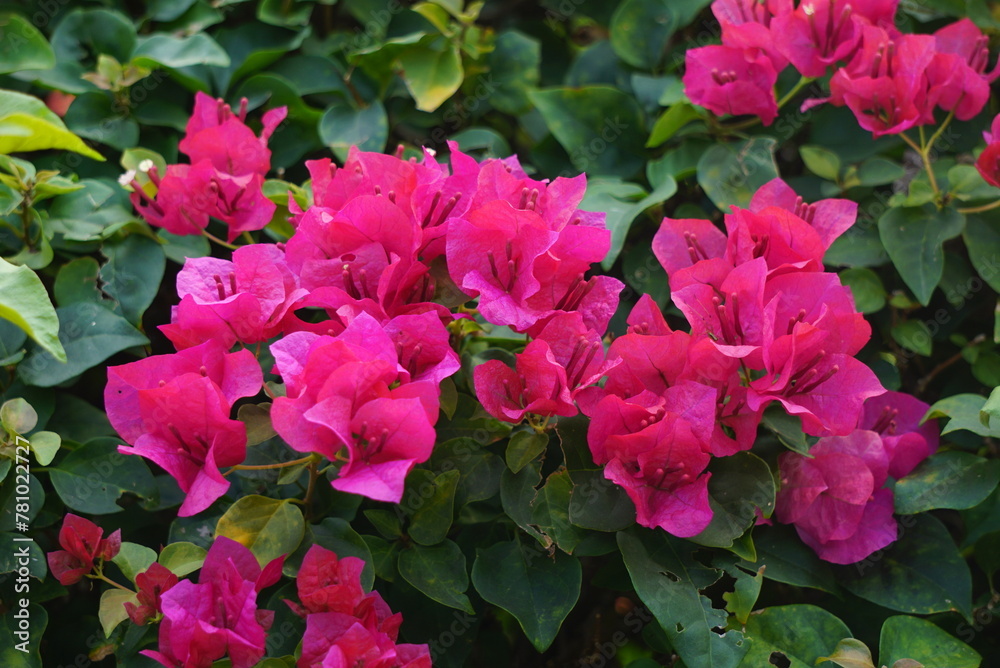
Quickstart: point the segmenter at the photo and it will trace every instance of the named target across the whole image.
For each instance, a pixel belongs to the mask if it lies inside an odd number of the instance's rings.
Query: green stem
[[[998,208],[1000,208],[1000,199],[985,205],[975,207],[959,208],[957,212],[964,214],[978,213]]]
[[[221,239],[208,232],[206,228],[202,230],[202,235],[214,242],[230,250],[236,250],[237,246],[224,241]]]
[[[792,99],[804,88],[815,80],[814,78],[806,77],[802,76],[789,92],[779,100],[777,104],[778,108],[780,109]]]
[[[923,146],[919,145],[903,132],[898,135],[912,148],[920,155],[925,170],[928,176],[929,183],[935,196],[935,201],[940,202],[940,190],[930,162],[929,151]],[[920,128],[921,140],[923,143],[923,127]]]
[[[237,470],[264,470],[284,468],[307,463],[315,460],[314,456],[312,455],[306,457],[281,463],[261,465],[235,465],[222,475],[226,476]]]
[[[250,234],[249,231],[244,231],[242,234],[242,239],[249,245],[255,244],[256,242]]]
[[[97,579],[105,582],[119,589],[127,592],[133,594],[137,593],[135,591],[124,586],[112,580],[103,574],[102,570],[98,570],[95,575],[88,575],[93,579]]]

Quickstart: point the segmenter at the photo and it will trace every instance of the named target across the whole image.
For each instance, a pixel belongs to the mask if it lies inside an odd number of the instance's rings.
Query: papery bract
[[[703,106],[718,115],[730,114],[735,115],[751,114],[760,117],[765,126],[770,125],[779,112],[773,90],[778,77],[771,59],[763,54],[753,54],[753,50],[747,50],[726,46],[707,46],[688,50],[685,59],[686,69],[683,79],[686,93],[693,103]]]
[[[150,565],[148,569],[136,575],[135,580],[138,604],[129,601],[124,603],[127,614],[133,623],[142,626],[162,613],[162,594],[178,583],[179,579],[175,574],[161,564],[155,562]]]
[[[939,429],[935,420],[922,421],[930,408],[928,404],[908,394],[888,391],[865,402],[864,411],[858,424],[858,429],[871,430],[880,435],[889,460],[888,475],[898,479],[908,474],[921,462],[936,451],[939,443]]]
[[[186,495],[177,515],[183,517],[195,514],[205,509],[228,490],[229,484],[218,469],[242,463],[246,456],[246,427],[241,421],[229,419],[230,405],[222,391],[208,378],[199,374],[190,373],[181,375],[158,387],[138,390],[139,413],[144,417],[143,433],[134,441],[134,447],[119,446],[118,452],[143,456],[155,462],[173,476]]]
[[[101,527],[86,519],[71,513],[66,513],[59,534],[59,544],[63,549],[47,553],[47,559],[50,569],[60,584],[66,586],[77,583],[94,569],[95,561],[101,560],[105,561],[110,560],[119,553],[121,545],[121,531],[117,530],[104,539]]]

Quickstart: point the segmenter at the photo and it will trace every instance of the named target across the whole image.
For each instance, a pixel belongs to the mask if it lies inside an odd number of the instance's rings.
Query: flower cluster
[[[705,219],[665,220],[654,239],[653,251],[669,275],[672,299],[691,324],[691,333],[672,331],[650,298],[643,296],[628,318],[629,332],[613,341],[607,357],[615,363],[603,388],[588,388],[583,406],[592,419],[588,437],[595,463],[605,465],[605,476],[624,487],[636,504],[639,524],[661,527],[677,536],[693,536],[705,529],[713,517],[708,498],[708,465],[712,456],[726,456],[752,447],[764,408],[775,401],[800,419],[807,434],[844,435],[855,429],[865,400],[884,392],[873,372],[853,357],[869,339],[870,329],[836,275],[823,271],[822,255],[833,240],[855,221],[856,205],[839,199],[806,204],[783,181],[774,180],[758,191],[747,210],[736,209],[725,217],[727,235]]]
[[[439,164],[428,150],[420,160],[353,150],[342,168],[327,159],[306,162],[311,178],[311,202],[288,201],[293,234],[285,243],[245,245],[234,250],[231,260],[209,257],[188,259],[176,280],[180,299],[163,331],[186,360],[210,341],[216,356],[236,345],[257,347],[269,341],[275,372],[284,383],[284,395],[275,397],[270,415],[276,431],[292,449],[342,463],[334,488],[385,501],[399,501],[407,472],[430,456],[434,444],[442,381],[460,368],[446,325],[457,317],[450,309],[475,297],[484,319],[536,337],[514,370],[491,363],[476,371],[476,390],[493,413],[517,421],[526,411],[546,415],[575,413],[574,398],[607,370],[600,340],[615,309],[622,282],[606,276],[585,278],[592,264],[604,258],[611,240],[601,215],[578,210],[586,185],[584,176],[547,182],[529,179],[515,158],[477,162],[452,145],[450,165]],[[120,451],[150,457],[174,475],[188,495],[180,514],[196,513],[224,494],[228,486],[217,469],[241,463],[245,452],[245,429],[229,416],[235,399],[254,395],[261,387],[259,375],[238,394],[221,392],[220,379],[203,372],[201,381],[187,375],[200,369],[166,356],[112,369],[106,396],[114,425],[130,445]],[[231,133],[230,144],[245,142],[242,121],[219,110],[220,123],[210,124],[202,98],[181,148],[201,163],[208,159],[258,174],[268,166],[263,141],[253,138],[254,151],[208,155],[198,146],[207,133]],[[212,212],[229,227],[230,240],[248,227]],[[267,112],[265,138],[282,114]],[[162,219],[139,207],[150,222],[161,225]],[[199,234],[200,225],[176,233]],[[240,362],[255,363],[244,349]],[[200,386],[196,392],[182,392],[188,384]]]
[[[264,175],[270,170],[270,152],[267,146],[268,140],[287,113],[285,106],[269,111],[263,117],[263,130],[258,138],[246,124],[247,100],[243,98],[238,116],[223,102],[200,92],[196,96],[194,113],[188,122],[185,135],[178,148],[191,159],[191,164],[174,164],[167,166],[165,174],[159,175],[155,166],[146,169],[154,194],[148,191],[135,180],[131,180],[133,204],[148,222],[178,235],[199,234],[207,227],[210,218],[216,218],[228,224],[230,242],[243,232],[262,229],[270,222],[277,207],[264,196],[262,189]],[[136,175],[126,174],[125,181]]]
[[[276,583],[281,576],[283,558],[275,559],[262,569],[249,549],[234,540],[221,536],[216,538],[208,552],[200,571],[198,582],[183,580],[153,592],[141,591],[159,602],[160,620],[158,650],[143,650],[143,654],[170,668],[181,666],[196,668],[208,667],[216,660],[228,655],[234,668],[250,668],[264,658],[266,635],[273,621],[274,612],[257,608],[257,594],[263,589]],[[157,576],[147,571],[147,588],[156,587],[150,581]]]
[[[810,450],[808,456],[792,452],[783,453],[779,458],[781,485],[776,501],[775,516],[778,521],[794,525],[800,538],[824,560],[841,564],[854,563],[887,546],[897,538],[897,525],[893,517],[893,492],[884,486],[890,477],[896,479],[908,474],[937,448],[937,431],[932,423],[919,424],[930,406],[906,394],[887,392],[867,401],[857,429],[846,435],[821,438]]]
[[[60,584],[67,586],[77,583],[85,576],[93,572],[96,566],[115,557],[121,549],[121,533],[118,529],[105,539],[100,527],[90,521],[71,513],[66,513],[58,538],[61,549],[47,554],[49,568]]]
[[[105,389],[105,406],[111,424],[130,446],[119,446],[120,453],[141,455],[155,462],[173,476],[186,494],[178,515],[189,516],[202,511],[227,491],[229,484],[218,469],[239,464],[245,460],[247,439],[245,424],[230,417],[235,400],[256,395],[263,384],[262,371],[253,354],[246,350],[229,353],[229,347],[213,338],[170,355],[158,355],[108,369],[108,383]]]
[[[722,45],[689,50],[686,55],[685,88],[691,100],[717,114],[754,114],[767,126],[776,118],[779,105],[773,90],[780,72],[789,64],[806,79],[817,79],[836,67],[830,83],[830,98],[807,100],[805,108],[825,101],[852,109],[861,126],[878,136],[898,133],[915,126],[933,123],[935,107],[954,113],[959,120],[969,120],[981,110],[989,97],[989,84],[1000,75],[1000,67],[988,73],[987,37],[967,18],[939,29],[932,35],[901,34],[893,25],[898,0],[804,0],[797,5],[791,0],[716,0],[711,7],[722,27]]]
[[[293,611],[306,619],[306,627],[298,668],[328,668],[352,666],[364,666],[386,668],[431,668],[428,645],[396,644],[402,617],[399,613],[393,614],[378,592],[364,593],[360,579],[365,562],[355,557],[338,558],[336,553],[314,544],[305,555],[296,580],[299,603],[286,601]]]

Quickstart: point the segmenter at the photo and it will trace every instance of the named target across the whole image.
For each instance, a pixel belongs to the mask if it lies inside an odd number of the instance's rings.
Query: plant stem
[[[261,465],[235,465],[223,474],[225,476],[237,470],[264,470],[284,468],[307,463],[314,460],[314,456],[310,455],[306,457],[281,463]]]
[[[102,570],[98,570],[96,575],[89,575],[88,577],[101,580],[121,590],[134,594],[137,592],[124,586],[112,580],[103,574]]]
[[[959,208],[957,212],[964,214],[978,213],[994,209],[1000,207],[1000,199],[988,204],[975,207]]]
[[[256,242],[251,235],[249,231],[243,231],[241,238],[249,245],[255,244]]]
[[[214,242],[230,250],[236,250],[237,246],[224,241],[221,239],[208,232],[206,228],[202,230],[202,235]]]

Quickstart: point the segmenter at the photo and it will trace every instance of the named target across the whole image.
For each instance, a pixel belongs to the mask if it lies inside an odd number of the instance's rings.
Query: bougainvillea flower
[[[216,660],[228,655],[234,668],[251,668],[259,662],[265,651],[266,632],[273,619],[273,612],[258,610],[256,598],[261,588],[276,581],[280,575],[282,558],[276,559],[262,570],[250,550],[227,537],[219,536],[209,550],[197,584],[185,579],[161,595],[163,618],[159,630],[159,651],[144,650],[142,653],[170,668],[178,667],[207,668]]]
[[[975,166],[986,182],[1000,189],[1000,114],[992,121],[990,132],[984,132],[984,138],[987,143],[987,147],[980,155]]]
[[[364,196],[348,201],[341,210],[312,207],[299,218],[296,232],[286,245],[286,255],[289,266],[299,277],[302,287],[309,290],[330,286],[343,290],[355,299],[374,299],[384,308],[393,300],[407,301],[400,295],[398,283],[408,276],[406,270],[416,262],[416,249],[419,242],[418,229],[399,207],[386,197]],[[415,301],[426,301],[428,289],[426,284],[413,295]],[[415,290],[412,279],[407,287],[408,293]]]
[[[955,117],[960,120],[969,120],[981,111],[989,99],[990,85],[1000,74],[1000,66],[995,67],[992,73],[986,72],[989,61],[988,39],[971,20],[965,18],[940,29],[934,33],[936,52],[927,73],[933,97],[942,109],[955,112]]]
[[[357,666],[376,668],[431,668],[431,660],[428,645],[396,645],[393,637],[381,630],[365,624],[352,615],[332,612],[311,614],[307,618],[301,658],[296,664],[298,668],[351,668]]]
[[[169,164],[162,178],[157,178],[154,171],[150,171],[150,176],[157,188],[155,196],[151,196],[135,182],[130,198],[137,211],[149,224],[161,227],[174,235],[200,235],[208,225],[210,213],[215,210],[218,194],[209,190],[212,179],[217,173],[207,161],[195,165]]]
[[[499,420],[517,423],[528,413],[546,416],[570,416],[578,414],[574,401],[582,389],[594,384],[612,368],[618,364],[617,360],[605,361],[600,335],[585,325],[580,314],[573,312],[555,316],[516,358],[516,371],[497,360],[490,360],[474,369],[474,382],[477,395],[486,410]]]
[[[139,413],[144,419],[143,433],[135,440],[134,447],[119,446],[118,452],[143,456],[155,462],[173,476],[186,496],[178,512],[179,516],[189,516],[204,510],[229,489],[229,483],[221,474],[218,468],[237,465],[244,461],[246,454],[246,429],[244,423],[229,418],[231,407],[223,392],[207,377],[194,373],[180,375],[159,387],[138,390]]]
[[[892,515],[892,491],[880,489],[886,480],[889,460],[878,434],[864,430],[857,430],[845,436],[823,438],[812,447],[808,457],[798,453],[786,452],[779,457],[781,485],[776,501],[775,518],[782,523],[794,524],[799,535],[824,559],[838,563],[853,563],[896,540],[896,527]]]
[[[830,81],[831,102],[839,106],[846,105],[851,109],[861,127],[872,132],[874,137],[900,133],[912,127],[933,122],[933,111],[936,101],[931,94],[926,72],[936,54],[934,36],[906,34],[893,38],[885,30],[872,26],[864,26],[862,46],[848,66],[837,71]]]
[[[450,335],[436,312],[426,312],[417,314],[396,316],[384,324],[384,331],[391,338],[397,352],[399,363],[404,375],[403,381],[407,382],[424,380],[432,382],[436,385],[459,370],[461,365],[458,355],[450,344]]]
[[[817,78],[823,76],[831,65],[849,60],[857,50],[861,37],[861,30],[866,20],[860,15],[866,2],[847,2],[835,0],[804,0],[795,10],[776,16],[773,22],[773,32],[777,48],[804,77]]]
[[[713,514],[709,504],[707,486],[710,474],[703,472],[710,459],[703,440],[696,435],[691,424],[674,413],[661,410],[652,415],[647,426],[636,432],[608,437],[603,444],[608,459],[604,471],[605,477],[623,487],[636,506],[637,522],[643,526],[661,528],[675,536],[688,537],[698,534],[710,523]],[[706,388],[707,413],[714,421],[714,392]]]
[[[880,435],[889,460],[888,475],[898,479],[908,474],[921,462],[936,451],[939,443],[939,432],[936,419],[921,423],[931,406],[908,394],[888,391],[865,402],[863,414],[858,424],[858,429],[874,431]]]
[[[722,43],[727,46],[744,49],[757,49],[766,53],[771,60],[776,71],[780,72],[788,64],[788,60],[780,51],[778,46],[782,40],[775,38],[770,29],[774,18],[792,10],[792,0],[716,0],[712,4],[712,10],[722,29]]]
[[[809,204],[781,179],[777,178],[765,184],[754,193],[748,209],[756,212],[772,206],[784,209],[811,224],[818,234],[825,248],[829,247],[839,236],[856,222],[858,206],[856,202],[844,199],[825,199]]]
[[[132,622],[140,626],[145,625],[148,621],[153,620],[162,613],[162,594],[178,583],[178,576],[159,563],[155,562],[150,565],[148,569],[136,575],[135,580],[138,605],[130,601],[123,604],[127,613]]]
[[[63,549],[47,553],[47,559],[50,569],[61,585],[71,585],[79,581],[93,570],[97,560],[107,561],[115,557],[119,552],[121,545],[121,533],[118,529],[105,538],[100,527],[86,519],[67,512],[59,533],[59,544]]]
[[[764,351],[765,375],[751,382],[746,400],[751,410],[758,410],[777,399],[789,413],[800,417],[806,433],[817,435],[846,435],[854,429],[865,400],[881,394],[885,391],[872,371],[865,365],[849,355],[828,353],[824,348],[828,333],[806,323],[799,322],[794,326],[792,334],[779,337]]]
[[[703,219],[678,219],[664,218],[652,241],[652,251],[669,276],[702,260],[721,257],[725,253],[727,242],[726,234],[717,228],[711,221]]]
[[[537,315],[524,307],[524,301],[539,291],[541,283],[532,270],[535,260],[555,243],[558,234],[550,230],[541,217],[533,211],[516,209],[507,202],[497,200],[467,214],[461,218],[452,218],[449,222],[446,249],[449,271],[456,284],[471,295],[480,295],[479,311],[491,323],[510,326],[518,331],[523,331],[535,323]]]
[[[708,109],[718,115],[730,114],[737,115],[749,114],[758,116],[765,126],[770,125],[779,112],[773,90],[777,79],[777,72],[770,58],[763,53],[754,55],[752,51],[726,46],[707,46],[688,50],[685,59],[686,69],[683,79],[686,93],[692,102]]]
[[[791,335],[797,323],[804,322],[826,332],[823,348],[827,353],[839,353],[853,356],[870,340],[871,327],[862,314],[857,312],[850,289],[842,285],[838,276],[828,272],[807,272],[781,275],[769,280],[764,293],[765,308],[762,327],[765,339],[770,342],[782,336]]]
[[[283,251],[273,244],[253,244],[238,248],[232,255],[232,261],[209,257],[187,259],[177,278],[177,290],[181,301],[173,310],[171,323],[159,328],[180,349],[205,340],[218,340],[228,347],[236,342],[257,343],[271,338],[280,333],[285,315],[308,291],[297,286],[296,277],[287,266]]]
[[[766,207],[758,211],[734,208],[733,213],[724,217],[728,236],[725,257],[734,267],[758,257],[766,259],[769,277],[787,271],[821,271],[823,267],[822,260],[826,248],[817,230],[806,221],[784,208]]]
[[[172,354],[150,356],[141,360],[108,368],[108,383],[105,388],[104,401],[109,420],[114,428],[127,443],[132,444],[145,432],[144,419],[139,407],[139,391],[156,388],[177,377],[186,374],[198,374],[207,378],[220,389],[229,407],[239,399],[256,395],[263,385],[263,376],[258,362],[250,351],[244,350],[231,353],[217,341],[210,339],[203,343]]]
[[[302,606],[292,605],[293,609],[303,616],[310,613],[329,612],[352,614],[365,595],[360,578],[365,565],[364,561],[355,557],[346,557],[340,558],[333,552],[315,543],[306,553],[296,578],[297,593]]]
[[[721,259],[706,260],[675,274],[670,281],[673,300],[691,325],[691,336],[710,336],[723,353],[736,358],[748,358],[747,363],[754,367],[761,366],[761,347],[764,343],[764,288],[769,266],[763,258],[756,258],[733,268]]]
[[[214,99],[199,91],[195,98],[195,109],[186,126],[186,133],[179,143],[179,150],[188,156],[193,164],[207,159],[215,169],[224,174],[238,176],[252,174],[264,175],[269,171],[271,154],[266,143],[277,127],[287,115],[287,107],[282,107],[270,110],[263,115],[263,129],[259,138],[246,126],[247,100],[242,99],[239,114],[234,114],[229,106],[220,99]]]

